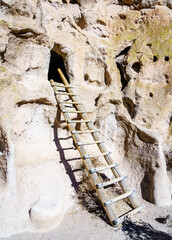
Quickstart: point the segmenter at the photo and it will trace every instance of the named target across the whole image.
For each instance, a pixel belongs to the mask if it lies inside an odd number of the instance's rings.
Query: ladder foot
[[[133,207],[137,206],[134,200],[132,194],[136,191],[131,191],[127,192],[128,188],[125,181],[123,181],[126,177],[121,175],[119,169],[117,168],[118,164],[113,162],[113,158],[109,155],[112,153],[107,151],[103,143],[105,142],[100,139],[99,129],[98,131],[94,126],[92,120],[88,120],[88,117],[83,105],[84,104],[77,99],[78,95],[73,92],[71,84],[69,84],[67,80],[63,74],[59,68],[58,70],[59,74],[64,84],[56,83],[52,80],[50,80],[51,85],[53,88],[56,100],[60,109],[64,116],[64,118],[71,133],[74,142],[89,173],[89,176],[93,183],[95,187],[99,197],[110,221],[116,229],[125,218],[132,214],[137,213],[140,208],[137,208],[130,212],[125,214],[118,218],[115,213],[115,207],[110,205],[127,197]],[[104,188],[116,183],[119,182],[119,184],[124,193],[114,198],[109,200],[109,193],[105,192],[109,190]],[[101,183],[101,179],[97,173],[110,168],[115,178],[110,181]],[[100,150],[98,155],[87,155],[88,154],[86,150],[85,145],[91,145],[91,149],[93,144],[97,144],[98,149]],[[99,161],[98,157],[104,157],[107,163],[106,166],[94,167],[92,161],[95,157]],[[88,129],[84,131],[78,130],[75,129],[72,123],[77,123],[81,124],[85,123]],[[80,138],[80,134],[84,134],[89,133],[93,140],[86,142]],[[80,114],[80,120],[75,118],[71,119],[71,114],[69,113]],[[92,149],[90,153],[91,154]]]
[[[121,223],[128,218],[129,218],[133,215],[137,213],[142,212],[142,211],[145,206],[143,204],[141,205],[125,214],[118,218],[112,221],[112,224],[115,226],[117,226]]]

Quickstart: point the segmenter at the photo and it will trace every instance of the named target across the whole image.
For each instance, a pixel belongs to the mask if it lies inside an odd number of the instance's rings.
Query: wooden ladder
[[[95,188],[99,198],[106,213],[112,226],[117,227],[121,224],[124,219],[134,214],[142,211],[144,205],[138,205],[135,200],[134,195],[135,190],[129,190],[126,181],[127,176],[122,176],[118,168],[119,164],[113,161],[111,156],[111,152],[107,151],[103,140],[101,140],[101,136],[99,132],[93,124],[93,121],[88,119],[87,114],[82,103],[78,99],[77,95],[72,90],[73,86],[70,85],[67,80],[64,76],[60,69],[58,69],[59,74],[64,84],[57,83],[52,80],[50,80],[51,85],[54,91],[55,97],[63,115],[76,146],[80,154],[89,176]],[[132,210],[126,212],[119,216],[115,215],[115,204],[113,203],[123,199],[128,200]],[[118,183],[122,191],[122,194],[110,199],[107,193],[108,189],[107,187]],[[110,169],[114,176],[113,180],[102,182],[102,179],[100,177],[100,172]],[[92,146],[97,144],[99,153],[94,155],[87,155],[86,146]],[[99,157],[103,157],[105,159],[106,165],[100,166],[97,167],[93,166],[93,159],[99,159]],[[83,142],[81,139],[81,134],[91,134],[93,141],[87,142]],[[76,124],[85,124],[88,130],[76,130],[75,127]],[[70,115],[75,113],[79,114],[81,119],[79,120],[71,119]],[[68,97],[68,99],[62,100],[61,97]]]

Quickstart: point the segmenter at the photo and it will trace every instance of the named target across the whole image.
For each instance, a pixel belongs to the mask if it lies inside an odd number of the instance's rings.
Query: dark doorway
[[[51,53],[49,68],[48,75],[48,80],[54,79],[53,80],[56,82],[62,83],[62,81],[58,72],[57,70],[59,67],[68,81],[69,83],[69,79],[67,74],[66,71],[63,58],[61,55],[52,50]]]

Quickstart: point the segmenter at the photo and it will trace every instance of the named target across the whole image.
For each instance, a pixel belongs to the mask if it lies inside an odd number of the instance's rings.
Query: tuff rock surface
[[[81,0],[75,1],[47,0],[3,0],[0,4],[0,237],[6,236],[25,231],[38,232],[53,229],[60,223],[65,213],[75,202],[73,198],[75,194],[71,186],[71,182],[66,172],[70,165],[63,165],[64,160],[76,158],[80,155],[75,150],[69,133],[66,129],[64,123],[56,128],[55,117],[58,116],[54,95],[48,79],[48,75],[51,49],[62,56],[70,81],[75,87],[86,107],[89,117],[93,119],[96,126],[101,130],[103,137],[107,140],[109,149],[113,152],[114,159],[120,163],[121,170],[129,176],[128,181],[132,187],[137,189],[139,201],[146,200],[158,206],[172,206],[172,200],[172,90],[172,46],[171,33],[172,29],[171,9],[172,5],[170,0],[165,1],[157,0],[153,1],[145,0],[128,1],[108,0]]]

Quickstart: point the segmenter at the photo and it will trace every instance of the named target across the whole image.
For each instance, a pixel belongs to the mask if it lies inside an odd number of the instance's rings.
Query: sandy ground
[[[49,232],[40,233],[36,233],[26,232],[14,235],[10,237],[4,238],[0,238],[0,240],[131,240],[172,240],[172,226],[169,227],[162,223],[164,219],[168,214],[172,214],[172,207],[158,207],[145,201],[141,202],[145,205],[143,212],[133,216],[131,221],[125,222],[120,229],[116,230],[99,217],[94,214],[96,213],[90,213],[80,204],[74,192],[74,200],[75,204],[65,215],[60,225],[55,229]],[[74,186],[82,180],[83,172],[76,172],[74,176],[71,169],[77,169],[81,168],[81,163],[77,150],[75,154],[75,161],[70,161],[70,166],[65,158],[64,158],[62,162],[67,173],[68,174],[74,188],[78,186]],[[67,144],[66,148],[69,148],[65,155],[67,159],[71,155],[71,151],[74,151],[73,147],[72,150]]]
[[[128,239],[137,240],[145,240],[149,239],[164,240],[172,240],[172,226],[168,227],[163,223],[161,223],[164,217],[172,211],[171,207],[166,207],[160,208],[153,205],[145,202],[145,208],[143,212],[136,215],[131,219],[132,221],[125,222],[121,228],[117,230],[110,226],[98,217],[93,213],[90,213],[78,204],[67,212],[60,226],[52,231],[45,233],[29,233],[27,232],[19,234],[6,238],[0,238],[0,240],[50,240],[114,240],[116,239],[121,240],[130,240]],[[136,221],[138,220],[142,220],[142,222]]]

